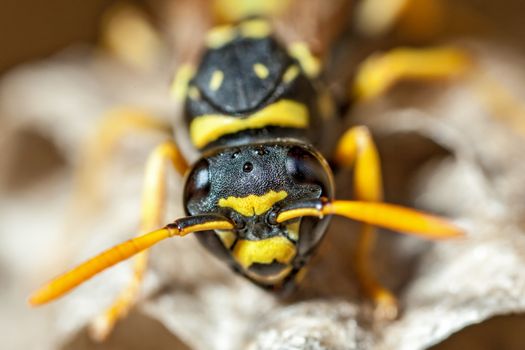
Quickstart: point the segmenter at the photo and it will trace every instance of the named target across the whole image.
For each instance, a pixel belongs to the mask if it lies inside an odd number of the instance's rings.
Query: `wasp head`
[[[229,261],[235,269],[262,284],[275,284],[303,266],[317,245],[325,230],[327,221],[314,218],[295,219],[284,223],[276,223],[275,218],[279,209],[289,206],[298,201],[313,200],[323,197],[331,198],[333,191],[331,171],[323,157],[312,148],[301,143],[283,141],[279,143],[264,143],[219,149],[206,154],[195,164],[186,181],[184,201],[187,213],[191,215],[210,213],[218,213],[231,219],[236,225],[235,230],[206,232],[197,235],[201,242],[215,254]]]

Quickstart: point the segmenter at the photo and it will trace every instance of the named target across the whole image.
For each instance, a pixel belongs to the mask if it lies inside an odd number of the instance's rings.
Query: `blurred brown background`
[[[101,0],[79,1],[57,0],[40,1],[34,0],[2,0],[0,7],[0,45],[2,54],[0,56],[0,74],[18,63],[49,55],[65,47],[72,42],[91,42],[95,40],[97,35],[97,24],[104,9],[111,5],[114,1]]]
[[[0,6],[0,46],[2,54],[0,56],[0,74],[19,63],[49,55],[65,47],[72,42],[92,42],[96,40],[98,28],[97,24],[104,10],[117,1],[100,0],[80,1],[56,0],[41,1],[33,0],[3,0]],[[525,5],[522,0],[506,0],[496,7],[493,0],[462,0],[471,11],[498,24],[489,31],[510,40],[525,37],[525,27],[519,19],[524,14]],[[144,5],[148,0],[134,0],[128,2]],[[522,45],[523,41],[519,40],[513,40],[515,44]]]

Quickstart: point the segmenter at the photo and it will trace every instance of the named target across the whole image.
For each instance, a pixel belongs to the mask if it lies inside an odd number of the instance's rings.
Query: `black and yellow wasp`
[[[140,252],[167,238],[192,234],[212,253],[224,261],[235,271],[261,287],[276,292],[289,291],[298,282],[307,264],[319,246],[332,216],[337,215],[362,222],[356,265],[356,269],[364,290],[375,302],[385,316],[394,317],[397,312],[396,298],[374,279],[370,266],[369,255],[375,225],[432,239],[455,237],[463,234],[460,229],[443,219],[402,207],[382,203],[381,175],[377,151],[366,127],[356,126],[343,133],[333,153],[321,154],[327,133],[325,129],[336,119],[319,77],[321,65],[305,43],[297,42],[286,48],[274,37],[270,23],[260,17],[250,17],[237,23],[214,27],[206,37],[206,49],[197,66],[188,65],[181,67],[174,84],[175,92],[184,102],[184,113],[193,146],[201,152],[201,159],[189,166],[174,141],[166,141],[154,150],[147,165],[142,230],[147,233],[110,249],[53,280],[33,294],[30,301],[35,306],[57,298],[101,271]],[[179,173],[185,176],[184,207],[187,215],[161,228],[164,214],[164,185],[167,163],[172,164]],[[132,285],[102,317],[101,335],[107,334],[118,319],[124,315],[135,302],[146,264],[146,256],[143,252],[137,258],[135,278]],[[355,201],[336,199],[332,172],[329,163],[342,168],[354,166]]]

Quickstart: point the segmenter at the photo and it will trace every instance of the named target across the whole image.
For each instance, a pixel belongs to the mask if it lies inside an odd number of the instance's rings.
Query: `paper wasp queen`
[[[189,166],[174,141],[164,142],[153,151],[147,166],[142,227],[143,235],[113,247],[53,280],[34,293],[30,299],[31,304],[40,305],[59,297],[103,270],[149,248],[166,238],[193,235],[212,253],[255,284],[274,292],[290,291],[325,235],[331,216],[337,215],[362,222],[356,262],[356,270],[364,291],[387,316],[394,317],[398,311],[395,297],[374,279],[369,263],[370,240],[376,226],[433,239],[455,237],[462,234],[461,230],[444,219],[403,207],[383,203],[379,159],[376,148],[366,127],[357,126],[345,131],[332,154],[322,154],[319,150],[326,134],[323,130],[333,118],[333,109],[326,108],[326,93],[320,90],[320,64],[304,42],[285,47],[274,37],[271,26],[266,20],[256,17],[214,28],[208,33],[206,50],[197,66],[185,66],[180,69],[174,86],[184,101],[184,111],[192,143],[201,153],[201,159]],[[185,174],[184,205],[186,216],[162,227],[164,187],[166,164],[172,164],[180,174]],[[329,163],[342,168],[354,167],[354,200],[336,199],[332,172]],[[103,317],[101,334],[107,334],[114,324],[136,302],[136,293],[123,293]],[[140,285],[146,260],[143,252],[137,260],[134,286]]]

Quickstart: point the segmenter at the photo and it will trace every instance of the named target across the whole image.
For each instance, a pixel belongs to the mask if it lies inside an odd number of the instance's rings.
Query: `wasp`
[[[376,226],[431,239],[458,237],[463,234],[461,229],[445,219],[411,209],[383,202],[379,156],[369,131],[363,126],[353,127],[343,133],[332,154],[322,153],[325,130],[333,119],[334,108],[327,108],[326,95],[319,77],[321,64],[306,44],[300,42],[286,48],[274,35],[270,23],[259,17],[251,17],[237,23],[215,27],[207,35],[205,51],[197,66],[185,66],[180,69],[174,84],[175,92],[184,102],[184,114],[192,144],[201,154],[201,158],[189,166],[174,139],[164,142],[153,151],[146,166],[141,235],[107,250],[47,283],[30,297],[31,305],[40,305],[56,299],[105,269],[136,255],[135,275],[131,285],[99,319],[99,337],[107,335],[117,320],[125,315],[135,302],[147,261],[147,249],[168,238],[194,235],[206,249],[230,266],[232,270],[264,289],[278,293],[287,293],[295,287],[322,241],[332,216],[340,216],[361,222],[356,268],[363,289],[385,317],[395,317],[398,310],[395,296],[374,278],[369,255]],[[165,181],[169,163],[184,177],[183,204],[187,215],[163,226]],[[354,168],[354,200],[336,199],[331,163],[341,169]]]

